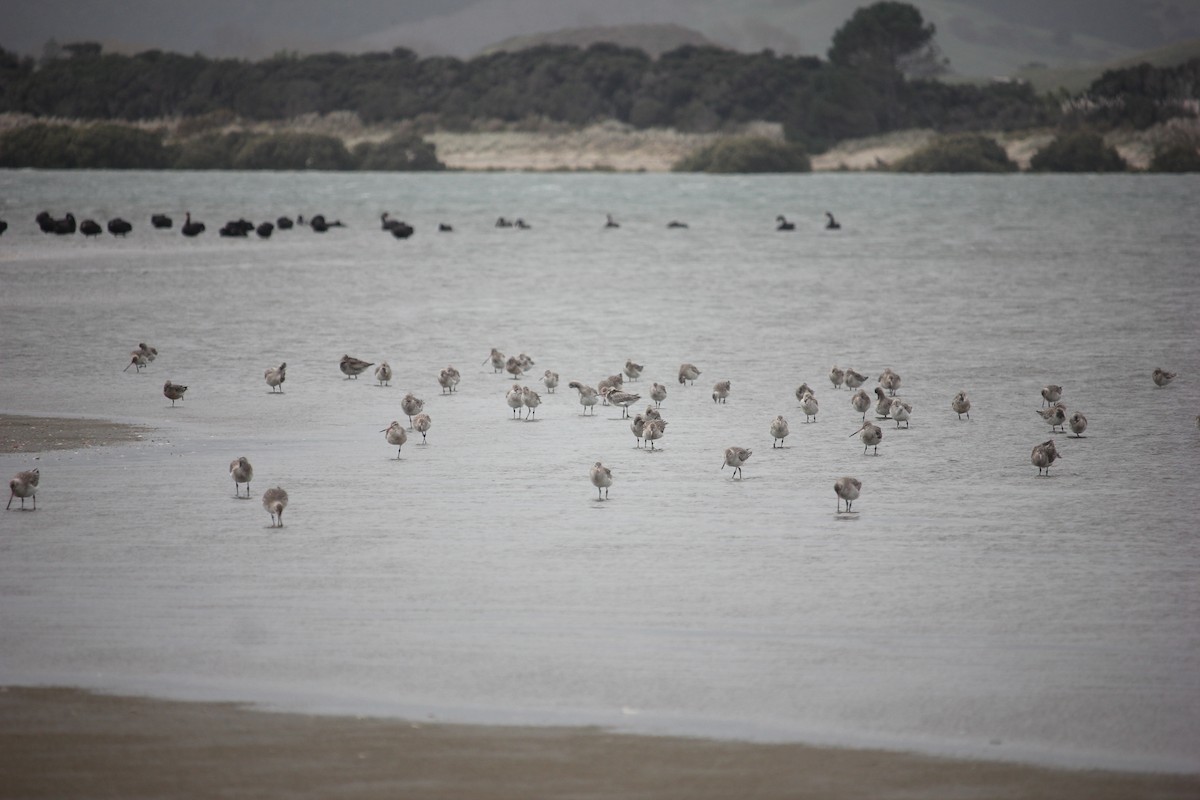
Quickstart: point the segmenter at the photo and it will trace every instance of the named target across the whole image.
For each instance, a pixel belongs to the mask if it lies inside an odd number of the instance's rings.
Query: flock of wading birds
[[[858,435],[864,446],[864,456],[870,448],[876,456],[884,430],[865,418],[873,405],[876,418],[907,427],[914,407],[895,395],[901,384],[901,376],[888,367],[878,377],[873,399],[862,387],[868,376],[834,365],[828,376],[835,390],[844,385],[855,391],[849,402],[862,415],[863,425],[849,436]],[[625,390],[624,380],[637,381],[645,367],[628,359],[622,373],[610,375],[593,387],[573,380],[567,386],[576,390],[585,416],[601,403],[622,408],[622,418],[629,418],[629,408],[641,400],[641,395]],[[1082,438],[1089,422],[1079,410],[1068,416],[1060,385],[1046,385],[1041,391],[1043,407],[1035,411],[1051,426],[1051,433],[1069,427],[1074,438]],[[669,424],[661,416],[660,408],[668,389],[657,381],[650,386],[649,395],[653,403],[631,418],[631,428],[640,448],[644,441],[652,451]],[[514,382],[504,395],[515,419],[532,420],[542,400],[538,392]],[[374,375],[381,386],[389,385],[394,373],[386,361],[376,364],[344,354],[339,363],[340,370],[350,381],[375,365]],[[32,510],[36,510],[36,494],[40,478],[39,469],[19,472],[9,483],[10,496],[6,510],[11,509],[13,498],[21,498],[20,511],[25,509],[25,498],[33,498]],[[524,353],[508,357],[493,347],[488,359],[496,373],[508,373],[515,379],[526,375],[534,365],[533,359]],[[401,401],[401,408],[410,421],[407,429],[420,433],[424,444],[433,420],[424,410],[424,401],[410,392]],[[862,482],[851,475],[836,479],[837,513],[851,513],[852,503],[860,496]],[[272,526],[283,527],[282,514],[288,503],[287,491],[277,485],[263,493],[262,504],[271,516]],[[1049,469],[1060,456],[1053,438],[1033,447],[1030,460],[1040,476],[1049,474]],[[235,483],[235,495],[240,496],[240,485],[246,484],[248,499],[254,468],[244,455],[230,463],[229,472]],[[601,500],[607,499],[613,480],[612,470],[598,461],[590,469],[590,479]],[[733,467],[732,478],[738,479],[753,450],[733,445],[725,449],[723,466]],[[805,382],[794,391],[808,422],[815,419],[820,408],[814,392]],[[140,342],[124,371],[132,367],[139,372],[157,358],[157,349]],[[397,460],[409,435],[400,421],[394,421],[382,431],[388,444],[397,447]],[[437,379],[443,394],[456,392],[462,374],[451,365],[440,371]],[[263,376],[271,392],[283,392],[287,362],[267,369]],[[788,421],[780,414],[769,424],[773,447],[780,446],[789,434]],[[959,391],[950,402],[951,411],[969,420],[970,401],[965,391]],[[183,399],[188,387],[166,380],[162,392],[172,405]],[[693,364],[684,363],[679,366],[678,383],[693,385],[702,372]],[[730,380],[716,382],[711,392],[714,403],[725,403],[732,389]],[[1155,386],[1166,387],[1177,375],[1156,367],[1151,376]],[[548,393],[554,393],[560,382],[559,374],[547,368],[541,379]]]

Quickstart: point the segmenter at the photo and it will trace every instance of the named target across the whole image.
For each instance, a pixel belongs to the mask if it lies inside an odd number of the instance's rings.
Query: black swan
[[[107,222],[107,229],[113,236],[126,236],[132,229],[132,224],[118,217]]]
[[[42,211],[35,218],[39,226],[43,233],[53,233],[55,229],[55,222],[49,211]]]
[[[831,230],[837,230],[841,228],[840,224],[828,210],[825,214],[827,218],[826,229]]]
[[[323,215],[319,214],[314,216],[310,219],[309,224],[313,231],[319,233],[323,233],[328,230],[329,226]]]
[[[76,233],[76,222],[72,213],[69,213],[62,219],[54,221],[54,225],[53,232],[59,235],[67,235]]]
[[[528,224],[522,219],[518,218],[514,223],[514,227],[525,230],[533,228]]]
[[[185,221],[181,229],[182,235],[189,237],[193,237],[197,236],[204,231],[206,226],[201,222],[192,222],[190,212],[186,212]]]
[[[621,226],[616,222],[611,214],[606,214],[607,220],[604,228],[618,228]]]
[[[102,227],[92,219],[85,219],[79,226],[79,232],[87,237],[100,235],[103,231]]]
[[[8,223],[4,220],[0,219],[0,236],[6,231],[8,227]]]
[[[288,230],[293,228],[293,221],[289,218],[285,216],[281,216],[276,221],[276,226],[281,230]]]
[[[688,224],[680,221],[674,220],[668,223],[667,228],[671,229],[674,228],[681,228],[685,229],[689,227]]]
[[[782,214],[777,217],[777,231],[793,231],[795,227],[794,223],[788,222]]]
[[[154,214],[151,218],[152,226],[156,229],[169,229],[173,227],[173,222],[172,218],[164,214]]]
[[[273,233],[275,226],[269,222],[264,222],[257,226],[256,231],[257,235],[261,238],[269,238]]]
[[[244,219],[227,222],[219,231],[219,235],[225,237],[246,237],[250,231],[254,230],[255,226],[250,222]]]
[[[390,230],[393,236],[398,239],[405,239],[411,236],[414,232],[414,228],[411,226],[403,222],[397,222],[399,223],[390,228]]]
[[[513,223],[503,217],[499,217],[495,223],[495,227],[500,228],[509,228],[513,227]]]
[[[450,225],[445,223],[439,223],[438,228],[439,232],[453,232],[454,228]]]

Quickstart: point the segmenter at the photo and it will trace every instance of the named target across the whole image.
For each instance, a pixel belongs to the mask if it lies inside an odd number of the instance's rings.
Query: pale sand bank
[[[1047,769],[1009,764],[949,760],[899,753],[614,734],[597,728],[528,728],[418,724],[399,720],[274,713],[217,703],[194,703],[108,696],[61,688],[0,688],[0,798],[193,798],[240,797],[519,800],[534,798],[678,798],[684,800],[751,798],[872,798],[1021,798],[1053,800],[1125,800],[1140,798],[1180,800],[1200,796],[1200,776],[1152,775]]]
[[[0,413],[0,453],[29,453],[53,450],[69,450],[140,441],[150,432],[148,428],[102,420],[12,415]]]

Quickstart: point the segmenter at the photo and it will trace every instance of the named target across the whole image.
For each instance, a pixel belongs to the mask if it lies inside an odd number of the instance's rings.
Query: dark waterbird
[[[104,231],[98,223],[91,219],[85,219],[79,226],[79,232],[86,237],[98,236]]]
[[[171,217],[164,214],[154,214],[151,218],[152,226],[156,229],[169,229],[173,227],[173,220]]]
[[[841,228],[841,225],[830,212],[826,211],[825,215],[827,218],[826,229],[831,230],[837,230]]]
[[[50,216],[48,212],[43,211],[36,218],[41,229],[45,233],[53,233],[59,235],[75,234],[76,230],[76,222],[73,214],[67,213],[65,217],[61,219],[55,219]]]
[[[191,218],[190,212],[186,212],[185,221],[181,229],[183,235],[189,237],[195,237],[205,231],[205,226],[203,222],[193,222]]]
[[[776,231],[793,231],[795,227],[794,223],[787,221],[783,215],[778,215],[776,219],[777,223]]]
[[[254,224],[244,219],[239,220],[229,221],[219,230],[219,235],[225,237],[246,237],[250,231],[254,230]]]
[[[275,227],[271,222],[263,222],[257,227],[256,232],[260,238],[269,238],[273,232]]]
[[[42,211],[35,217],[36,221],[43,233],[54,233],[55,222],[49,211]]]
[[[381,216],[381,226],[383,230],[390,231],[395,238],[402,239],[407,238],[413,234],[415,228],[400,220],[390,218],[389,212],[384,212]]]
[[[0,219],[0,236],[6,231],[8,227],[8,223],[4,220]]]
[[[113,236],[126,236],[132,229],[132,225],[127,221],[118,217],[107,222],[107,229]]]
[[[454,228],[450,225],[445,223],[439,223],[438,228],[439,232],[453,232]]]
[[[323,215],[319,214],[309,220],[309,225],[315,233],[324,233],[328,230],[329,226]]]
[[[281,216],[276,221],[276,226],[281,230],[289,230],[293,228],[294,223],[289,217]]]

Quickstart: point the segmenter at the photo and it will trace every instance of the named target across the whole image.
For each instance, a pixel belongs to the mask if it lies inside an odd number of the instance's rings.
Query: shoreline
[[[152,432],[149,427],[100,419],[0,413],[0,453],[10,454],[25,453],[37,453],[58,450],[73,450],[143,441]]]
[[[200,798],[217,796],[394,798],[405,797],[499,799],[562,796],[621,798],[767,798],[1008,797],[1057,799],[1186,798],[1200,793],[1200,776],[1059,769],[1000,762],[957,760],[908,753],[616,733],[597,727],[537,727],[461,725],[359,716],[319,716],[254,708],[231,703],[193,702],[110,695],[62,687],[0,687],[0,774],[5,775],[1,797],[92,797],[98,785],[114,796]]]

